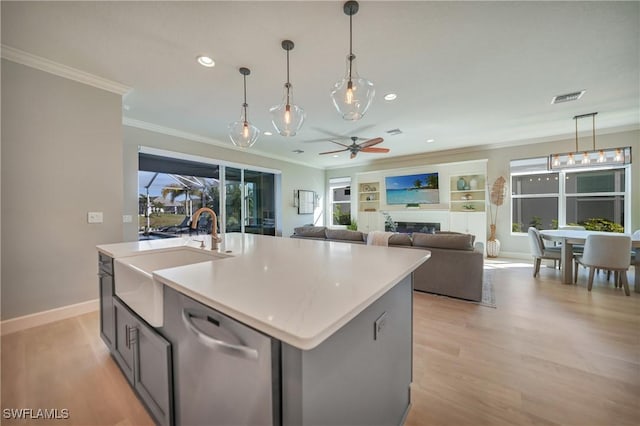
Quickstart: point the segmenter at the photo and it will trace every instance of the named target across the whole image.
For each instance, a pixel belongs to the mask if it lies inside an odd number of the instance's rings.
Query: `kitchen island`
[[[313,424],[401,424],[410,404],[412,344],[412,271],[429,258],[429,251],[356,245],[346,243],[314,241],[245,234],[226,234],[216,254],[226,258],[153,271],[153,281],[164,286],[163,323],[153,327],[170,348],[168,383],[169,400],[174,400],[175,412],[154,415],[159,423],[190,424],[202,418],[192,416],[194,400],[200,401],[197,406],[209,411],[211,424],[233,422],[294,425]],[[97,247],[101,255],[116,259],[185,247],[199,245],[187,239],[173,239],[104,245]],[[206,358],[193,355],[199,342],[202,352],[208,349],[218,351],[217,366],[202,366],[197,374],[183,366]],[[259,351],[248,344],[255,336],[269,338]],[[248,383],[267,386],[252,396],[246,388]],[[204,391],[193,380],[204,378],[211,375],[205,382],[214,387]],[[245,418],[226,417],[237,405]],[[229,398],[229,394],[237,395],[234,400],[217,405],[218,398]],[[217,333],[226,323],[232,335]],[[117,289],[113,298],[120,304]],[[223,334],[227,343],[220,344]]]

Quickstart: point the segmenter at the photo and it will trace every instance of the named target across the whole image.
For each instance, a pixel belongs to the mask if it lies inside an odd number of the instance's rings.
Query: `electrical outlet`
[[[88,212],[87,217],[88,223],[92,224],[103,223],[103,212]]]
[[[383,314],[378,317],[374,323],[374,340],[378,340],[382,332],[386,325],[387,315],[386,311]]]

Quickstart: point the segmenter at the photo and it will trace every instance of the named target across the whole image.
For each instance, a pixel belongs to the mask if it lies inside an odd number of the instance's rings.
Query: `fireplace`
[[[392,230],[388,223],[385,226],[385,231],[392,231],[402,233],[412,233],[416,232],[425,233],[435,233],[436,231],[440,231],[440,223],[426,222],[394,222],[396,230]]]

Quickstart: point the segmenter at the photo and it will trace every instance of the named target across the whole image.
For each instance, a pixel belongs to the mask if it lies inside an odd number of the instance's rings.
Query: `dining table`
[[[610,235],[614,234],[610,232],[581,230],[559,230],[541,230],[540,235],[545,240],[561,243],[561,266],[562,282],[565,284],[573,284],[573,245],[584,245],[589,235]],[[626,235],[632,238],[632,248],[636,254],[634,261],[631,265],[635,266],[634,285],[634,292],[640,293],[640,237],[633,238],[631,234],[627,233],[623,234],[619,233],[614,233],[617,235]]]

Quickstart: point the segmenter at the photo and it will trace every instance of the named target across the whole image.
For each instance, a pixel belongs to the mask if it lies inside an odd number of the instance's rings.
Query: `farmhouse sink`
[[[229,257],[216,252],[188,247],[180,247],[175,249],[150,252],[114,259],[115,294],[153,327],[161,327],[163,323],[163,285],[155,281],[152,276],[153,271],[192,264],[223,259]]]

